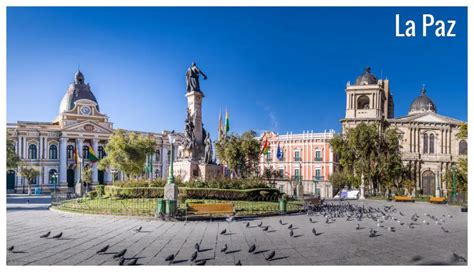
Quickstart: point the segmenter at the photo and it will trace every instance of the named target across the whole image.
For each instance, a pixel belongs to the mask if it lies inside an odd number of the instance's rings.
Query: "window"
[[[295,168],[294,171],[294,179],[296,180],[300,180],[300,170],[299,168]]]
[[[272,154],[271,150],[268,150],[266,155],[266,159],[267,161],[271,161],[272,159]]]
[[[68,145],[67,148],[67,158],[69,159],[73,159],[74,147],[72,145]]]
[[[316,169],[315,172],[315,181],[320,181],[321,179],[321,169]]]
[[[426,154],[428,153],[428,135],[425,133],[423,136],[423,153]]]
[[[300,150],[295,150],[294,155],[294,160],[297,161],[301,161],[300,152]]]
[[[37,148],[35,144],[30,144],[28,150],[28,158],[33,160],[37,159]]]
[[[87,159],[89,154],[88,145],[84,145],[83,147],[82,154],[81,154],[83,159]]]
[[[99,146],[98,149],[98,159],[101,159],[105,157],[105,153],[104,148],[103,146]]]
[[[49,179],[48,179],[50,184],[54,184],[57,183],[58,179],[58,175],[56,170],[55,169],[51,169],[49,172]]]
[[[279,169],[278,172],[278,177],[283,178],[284,176],[284,169]]]
[[[461,140],[459,143],[459,155],[467,155],[467,142],[465,140]]]
[[[315,161],[322,161],[321,155],[321,151],[319,150],[317,150],[315,156]]]
[[[361,96],[360,96],[357,101],[357,109],[369,109],[370,101],[369,97],[365,95]]]
[[[435,139],[434,134],[431,134],[429,138],[429,153],[432,154],[434,153]]]
[[[161,161],[161,151],[160,150],[156,150],[155,153],[155,161]]]
[[[161,172],[158,168],[156,171],[155,169],[155,178],[158,179],[156,178],[161,178]]]
[[[54,160],[58,159],[57,158],[57,146],[53,144],[54,145],[50,145],[49,152],[49,159]]]

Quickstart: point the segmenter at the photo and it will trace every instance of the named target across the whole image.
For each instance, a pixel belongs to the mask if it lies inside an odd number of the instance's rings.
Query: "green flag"
[[[228,131],[229,133],[230,127],[229,118],[227,109],[226,109],[225,124],[225,133],[227,136]]]

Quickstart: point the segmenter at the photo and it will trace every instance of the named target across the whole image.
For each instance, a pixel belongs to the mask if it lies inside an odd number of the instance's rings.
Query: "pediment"
[[[411,122],[430,123],[436,123],[453,124],[458,125],[463,122],[462,121],[452,118],[448,117],[432,112],[425,112],[427,113],[423,113],[410,116],[411,115],[398,118],[392,119],[389,121],[394,122]]]
[[[64,127],[62,131],[67,132],[78,132],[97,133],[101,133],[110,134],[114,132],[110,129],[102,126],[93,121],[89,120],[88,120],[78,123],[69,125],[69,126]]]
[[[449,121],[442,117],[431,114],[426,114],[428,115],[421,116],[413,119],[412,121],[417,122],[428,122],[445,123],[450,123]]]

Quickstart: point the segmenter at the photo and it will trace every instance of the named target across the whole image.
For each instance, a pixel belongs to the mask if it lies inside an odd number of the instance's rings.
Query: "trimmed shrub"
[[[99,197],[103,197],[105,194],[105,185],[96,185],[95,188],[96,193],[97,191],[97,196]]]
[[[87,193],[86,197],[90,199],[95,199],[98,195],[96,191],[91,191]]]
[[[130,198],[158,198],[163,197],[163,188],[138,187],[127,187],[109,186],[105,186],[105,196],[107,197],[123,199]]]

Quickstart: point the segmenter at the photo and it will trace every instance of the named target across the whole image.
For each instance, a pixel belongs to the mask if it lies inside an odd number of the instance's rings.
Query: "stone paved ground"
[[[386,221],[382,225],[395,227],[395,232],[379,228],[373,220],[365,218],[361,222],[338,219],[333,223],[327,224],[322,216],[313,216],[316,223],[311,224],[306,215],[299,215],[268,217],[251,220],[251,225],[255,226],[261,220],[264,225],[270,225],[269,231],[265,232],[259,227],[244,228],[246,220],[231,223],[225,222],[165,222],[158,220],[63,213],[45,210],[7,210],[7,246],[15,245],[14,252],[7,252],[7,265],[118,265],[111,253],[127,248],[126,258],[135,257],[139,258],[138,263],[144,265],[167,265],[164,259],[170,254],[176,254],[175,265],[191,265],[190,259],[196,242],[201,243],[201,251],[197,259],[208,259],[207,265],[232,265],[239,260],[244,265],[378,265],[423,264],[437,262],[449,262],[453,251],[467,258],[467,213],[461,213],[459,207],[421,203],[390,203],[382,201],[355,201],[354,204],[363,204],[378,207],[393,205],[406,216],[395,216],[403,222],[409,222],[411,214],[418,213],[421,221],[426,218],[430,225],[416,225],[413,230],[392,220]],[[446,221],[443,225],[449,232],[444,232],[428,218],[423,213],[437,216],[446,215]],[[40,239],[39,236],[51,230],[53,234],[63,231],[63,239]],[[282,226],[278,223],[280,219],[295,226],[295,237],[290,237],[287,225]],[[377,228],[381,235],[374,238],[368,238],[369,227]],[[110,245],[109,254],[98,255],[94,253],[106,244]],[[265,256],[272,250],[277,251],[273,261],[266,261]],[[248,248],[255,242],[257,246],[256,254],[248,254]],[[219,252],[224,244],[229,245],[227,254]],[[322,235],[314,236],[311,232],[313,226]],[[132,231],[139,226],[143,226],[143,231],[138,233]],[[225,227],[230,235],[218,235]],[[357,222],[365,229],[355,231]],[[411,260],[416,255],[422,258],[418,261]]]

